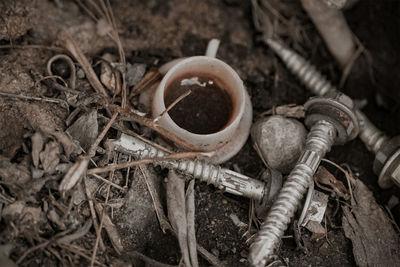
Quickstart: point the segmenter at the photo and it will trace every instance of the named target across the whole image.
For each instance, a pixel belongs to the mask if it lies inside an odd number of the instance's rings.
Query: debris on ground
[[[303,125],[305,114],[303,105],[311,95],[289,72],[284,65],[260,39],[260,34],[273,34],[313,63],[346,93],[366,103],[364,110],[370,119],[391,136],[398,134],[400,117],[397,63],[399,57],[395,27],[399,21],[396,11],[400,6],[396,1],[321,0],[346,28],[348,43],[335,36],[334,41],[346,46],[345,53],[335,52],[331,34],[319,26],[321,17],[311,16],[310,1],[253,0],[248,2],[235,0],[213,1],[76,1],[56,0],[15,1],[5,0],[0,3],[0,106],[0,266],[248,266],[249,247],[283,184],[301,152],[307,133]],[[299,227],[300,209],[268,266],[355,266],[400,266],[398,189],[380,190],[372,167],[373,157],[358,139],[341,146],[332,148],[314,176],[314,188],[310,190],[310,207],[304,209],[306,221]],[[232,67],[238,74],[251,98],[254,117],[259,119],[253,126],[252,136],[234,158],[215,168],[216,176],[210,174],[208,181],[222,186],[217,188],[151,163],[176,161],[181,165],[184,158],[195,159],[186,167],[198,175],[206,176],[207,168],[200,168],[210,155],[196,151],[196,147],[162,128],[151,116],[152,94],[165,73],[165,64],[179,58],[202,55],[209,40],[214,38],[222,40],[217,57]],[[140,160],[112,146],[114,140],[122,140],[129,135],[166,153],[166,157]],[[258,201],[231,194],[235,189],[219,182],[225,171],[230,178],[254,179],[265,197]]]
[[[400,240],[399,235],[393,226],[393,222],[388,217],[384,211],[376,202],[371,191],[366,186],[362,181],[358,180],[352,181],[353,187],[353,197],[350,206],[343,205],[343,211],[342,224],[346,236],[352,240],[354,257],[358,266],[396,266],[400,265]]]

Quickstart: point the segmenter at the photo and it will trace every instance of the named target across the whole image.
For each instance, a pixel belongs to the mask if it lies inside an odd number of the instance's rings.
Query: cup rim
[[[233,78],[240,89],[240,98],[242,101],[238,104],[240,105],[237,112],[235,117],[223,128],[219,131],[213,133],[207,134],[197,134],[189,131],[179,126],[170,116],[168,112],[162,116],[166,123],[172,124],[171,125],[183,134],[188,135],[194,138],[204,139],[225,133],[229,131],[233,131],[230,126],[236,125],[235,129],[240,121],[245,108],[245,88],[243,82],[237,73],[233,68],[223,61],[219,59],[211,57],[205,56],[194,56],[186,58],[179,62],[170,69],[165,75],[161,81],[155,93],[154,98],[156,98],[158,93],[161,98],[162,109],[165,110],[164,94],[166,87],[167,83],[178,68],[185,64],[192,63],[196,64],[196,61],[203,60],[218,64],[229,71],[231,78]],[[225,78],[220,80],[226,80]],[[159,88],[162,87],[162,90]]]

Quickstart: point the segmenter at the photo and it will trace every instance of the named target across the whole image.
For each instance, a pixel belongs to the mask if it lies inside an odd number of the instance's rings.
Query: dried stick
[[[209,252],[204,248],[198,244],[197,245],[197,250],[201,256],[205,259],[211,264],[214,266],[221,267],[225,266],[216,256]]]
[[[110,185],[122,191],[125,191],[123,190],[125,189],[120,186],[114,183],[113,183],[106,179],[96,174],[92,174],[92,176],[100,180],[108,185]]]
[[[42,243],[32,247],[25,251],[16,262],[17,265],[21,265],[20,264],[26,256],[35,251],[42,248],[44,248],[53,240],[48,240]]]
[[[108,97],[108,95],[103,86],[99,80],[92,67],[88,60],[71,36],[67,33],[61,30],[60,35],[60,41],[62,45],[76,60],[80,64],[86,75],[90,84],[94,88],[96,92],[105,96]]]
[[[142,136],[131,130],[126,128],[125,126],[120,123],[114,122],[111,127],[123,133],[134,136],[142,141],[155,147],[158,149],[159,149],[170,154],[174,152],[158,144],[147,139]],[[106,117],[99,114],[99,117],[104,120],[109,122],[109,118]]]
[[[83,157],[78,160],[68,171],[65,175],[59,186],[59,190],[63,195],[69,190],[76,185],[85,173],[87,169],[89,161],[95,154],[97,147],[106,134],[118,115],[116,112],[109,121],[101,133],[89,149],[88,153]]]
[[[154,158],[149,158],[135,161],[131,162],[127,162],[118,164],[109,165],[105,167],[89,169],[86,173],[90,175],[93,174],[102,173],[114,170],[123,169],[130,167],[138,166],[140,165],[154,163],[162,161],[171,160],[190,158],[196,157],[199,156],[204,155],[203,152],[181,152],[183,153],[179,153],[171,154],[166,156]]]
[[[0,45],[0,49],[41,49],[54,51],[58,52],[62,52],[66,50],[62,49],[64,48],[52,46],[36,45]]]
[[[95,244],[92,255],[90,265],[92,267],[94,264],[95,259],[97,254],[97,250],[101,237],[101,233],[104,221],[105,213],[105,208],[103,208],[101,213],[99,230],[95,232],[97,233],[95,234],[97,235]],[[105,206],[107,206],[110,192],[110,189],[111,187],[108,183],[107,188],[105,203]],[[114,174],[114,173],[113,169],[110,173],[109,178],[110,178],[110,182],[112,182]],[[116,160],[116,154],[114,157],[114,163]]]
[[[158,69],[153,68],[148,71],[140,81],[139,83],[134,86],[130,93],[129,98],[130,99],[139,94],[147,89],[148,89],[153,85],[160,80],[161,80],[162,76]]]
[[[153,120],[154,123],[156,123],[168,112],[176,105],[181,101],[192,93],[192,91],[191,90],[187,90],[187,91],[175,99],[161,114],[154,119]]]
[[[118,115],[118,113],[114,113],[110,120],[109,121],[106,126],[89,149],[87,154],[91,157],[94,155],[97,148],[99,144],[104,137],[107,133],[113,123],[117,117]]]
[[[172,232],[172,228],[169,222],[164,213],[160,197],[157,191],[152,178],[150,176],[149,171],[146,166],[140,165],[139,164],[139,168],[141,172],[147,186],[149,192],[152,199],[156,214],[157,217],[161,228],[164,234],[166,233],[166,230],[171,230]]]
[[[96,212],[94,207],[93,198],[92,192],[90,192],[88,187],[86,177],[85,177],[84,181],[85,185],[85,189],[86,195],[88,201],[93,223],[96,233],[99,231],[99,226],[98,224]],[[102,239],[101,239],[99,244],[101,251],[105,251],[105,247]]]
[[[91,260],[91,258],[83,252],[83,249],[77,246],[69,244],[59,244],[60,247],[71,251],[72,252],[88,260]],[[96,260],[93,262],[97,264],[97,265],[106,267],[107,265],[104,264]]]
[[[53,103],[62,104],[66,106],[68,110],[69,105],[66,101],[54,98],[46,98],[34,97],[22,95],[13,94],[9,93],[0,92],[0,95],[8,97],[18,98],[21,99],[39,101]]]
[[[157,132],[163,136],[176,144],[186,150],[193,151],[197,151],[200,149],[199,148],[191,144],[179,137],[173,134],[172,133],[153,122],[152,120],[136,114],[127,109],[124,109],[118,106],[113,104],[109,104],[108,107],[111,110],[117,111],[121,116],[120,120],[129,121],[133,121],[145,126]]]

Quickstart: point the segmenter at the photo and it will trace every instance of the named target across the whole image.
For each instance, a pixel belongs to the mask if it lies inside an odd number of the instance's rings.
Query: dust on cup
[[[190,143],[198,147],[203,151],[211,151],[219,149],[231,141],[232,137],[237,134],[238,128],[245,112],[246,106],[249,102],[248,95],[238,74],[228,65],[222,61],[212,57],[206,56],[194,56],[182,60],[169,69],[156,90],[153,99],[152,109],[154,118],[163,113],[171,102],[184,93],[190,88],[191,94],[182,100],[167,113],[166,113],[157,121],[161,126]],[[225,157],[216,161],[225,161],[227,157]],[[250,105],[250,124],[251,122],[251,103]]]

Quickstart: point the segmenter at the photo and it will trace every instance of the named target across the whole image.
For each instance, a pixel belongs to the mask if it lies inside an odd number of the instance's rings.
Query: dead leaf
[[[271,109],[267,111],[262,113],[262,116],[269,115],[281,115],[286,117],[297,118],[297,119],[304,118],[305,114],[304,110],[304,106],[300,105],[290,104],[286,105],[285,105],[274,107]]]
[[[143,77],[145,73],[146,69],[146,64],[137,63],[133,64],[128,63],[126,67],[127,68],[126,73],[127,86],[130,87],[131,87],[139,83]]]
[[[26,183],[31,179],[31,175],[28,169],[25,165],[21,164],[19,164],[11,163],[9,159],[0,155],[0,179],[4,184],[11,185],[22,185]]]
[[[342,223],[345,234],[347,238],[351,239],[353,246],[353,252],[355,260],[358,266],[400,266],[400,239],[398,234],[394,229],[389,219],[383,210],[376,202],[371,191],[359,180],[353,180],[354,187],[353,191],[354,199],[352,199],[351,208],[343,204],[343,212]]]
[[[90,147],[96,139],[98,135],[98,131],[97,110],[92,111],[87,113],[78,118],[66,131],[68,133],[73,137],[73,139],[77,140],[82,148],[87,152]]]
[[[86,158],[80,158],[68,171],[61,182],[59,186],[59,190],[63,196],[64,196],[66,192],[73,188],[83,176],[86,173],[89,161],[89,159],[85,157]]]
[[[47,216],[47,218],[56,225],[58,229],[62,231],[66,230],[66,227],[64,223],[59,216],[54,208],[52,208],[48,211]]]
[[[194,252],[195,255],[192,259],[193,249],[193,242],[196,243],[197,242],[189,239],[189,233],[192,238],[194,225],[190,225],[190,234],[188,231],[187,213],[185,195],[184,188],[185,190],[185,180],[180,178],[174,170],[170,170],[168,175],[167,192],[167,196],[168,216],[170,220],[171,224],[178,239],[184,263],[186,267],[194,266],[198,266],[197,257],[197,252]],[[194,218],[194,214],[189,214],[190,219]],[[190,203],[191,199],[194,196],[187,196]],[[188,208],[191,209],[193,204],[191,202]],[[190,222],[190,224],[194,224],[194,222]]]
[[[71,137],[69,137],[66,133],[59,131],[53,129],[48,127],[41,127],[42,132],[48,135],[54,136],[57,140],[63,147],[66,157],[69,158],[72,152],[80,152],[79,148],[74,143]]]
[[[68,244],[75,240],[77,240],[85,236],[89,231],[92,225],[92,221],[91,219],[87,219],[83,226],[78,229],[73,233],[62,237],[58,239],[57,238],[57,243]]]
[[[24,201],[17,201],[9,205],[4,208],[1,215],[4,220],[9,222],[12,221],[17,223],[22,226],[29,226],[32,224],[41,224],[46,222],[44,212],[40,209],[42,208],[27,206]]]
[[[102,57],[106,62],[102,61],[101,64],[101,68],[100,79],[102,83],[111,93],[116,95],[120,93],[120,92],[116,90],[121,88],[116,86],[116,76],[111,65],[111,63],[116,61],[117,59],[116,57],[111,54],[107,53],[102,56]]]
[[[101,204],[96,202],[95,206],[99,219],[103,215],[103,226],[110,240],[112,245],[117,253],[120,254],[124,251],[124,248],[121,241],[121,237],[120,236],[117,228],[110,218],[106,213],[106,212],[103,213],[103,208]]]
[[[327,191],[329,191],[334,190],[332,191],[338,195],[338,196],[348,200],[350,196],[346,188],[343,183],[339,180],[336,179],[327,169],[320,165],[317,171],[314,176],[314,178],[316,181],[317,185],[324,189],[321,185],[325,185],[330,187],[332,189]]]
[[[59,156],[60,154],[60,148],[57,142],[53,141],[51,141],[46,144],[45,149],[45,150],[40,153],[40,160],[42,164],[43,169],[46,173],[51,174],[55,173],[56,169],[57,166],[60,160]]]
[[[42,150],[45,140],[45,139],[41,133],[39,132],[34,133],[31,138],[32,144],[32,160],[35,167],[37,168],[39,164],[39,155]]]
[[[326,235],[325,228],[318,222],[310,220],[311,221],[308,221],[305,227],[306,228],[311,232],[313,233],[311,239],[315,240],[319,241],[318,240],[322,238]]]
[[[195,230],[195,212],[194,189],[195,181],[193,178],[189,183],[186,193],[186,217],[187,223],[188,243],[189,253],[191,261],[193,267],[198,267],[197,246]]]

